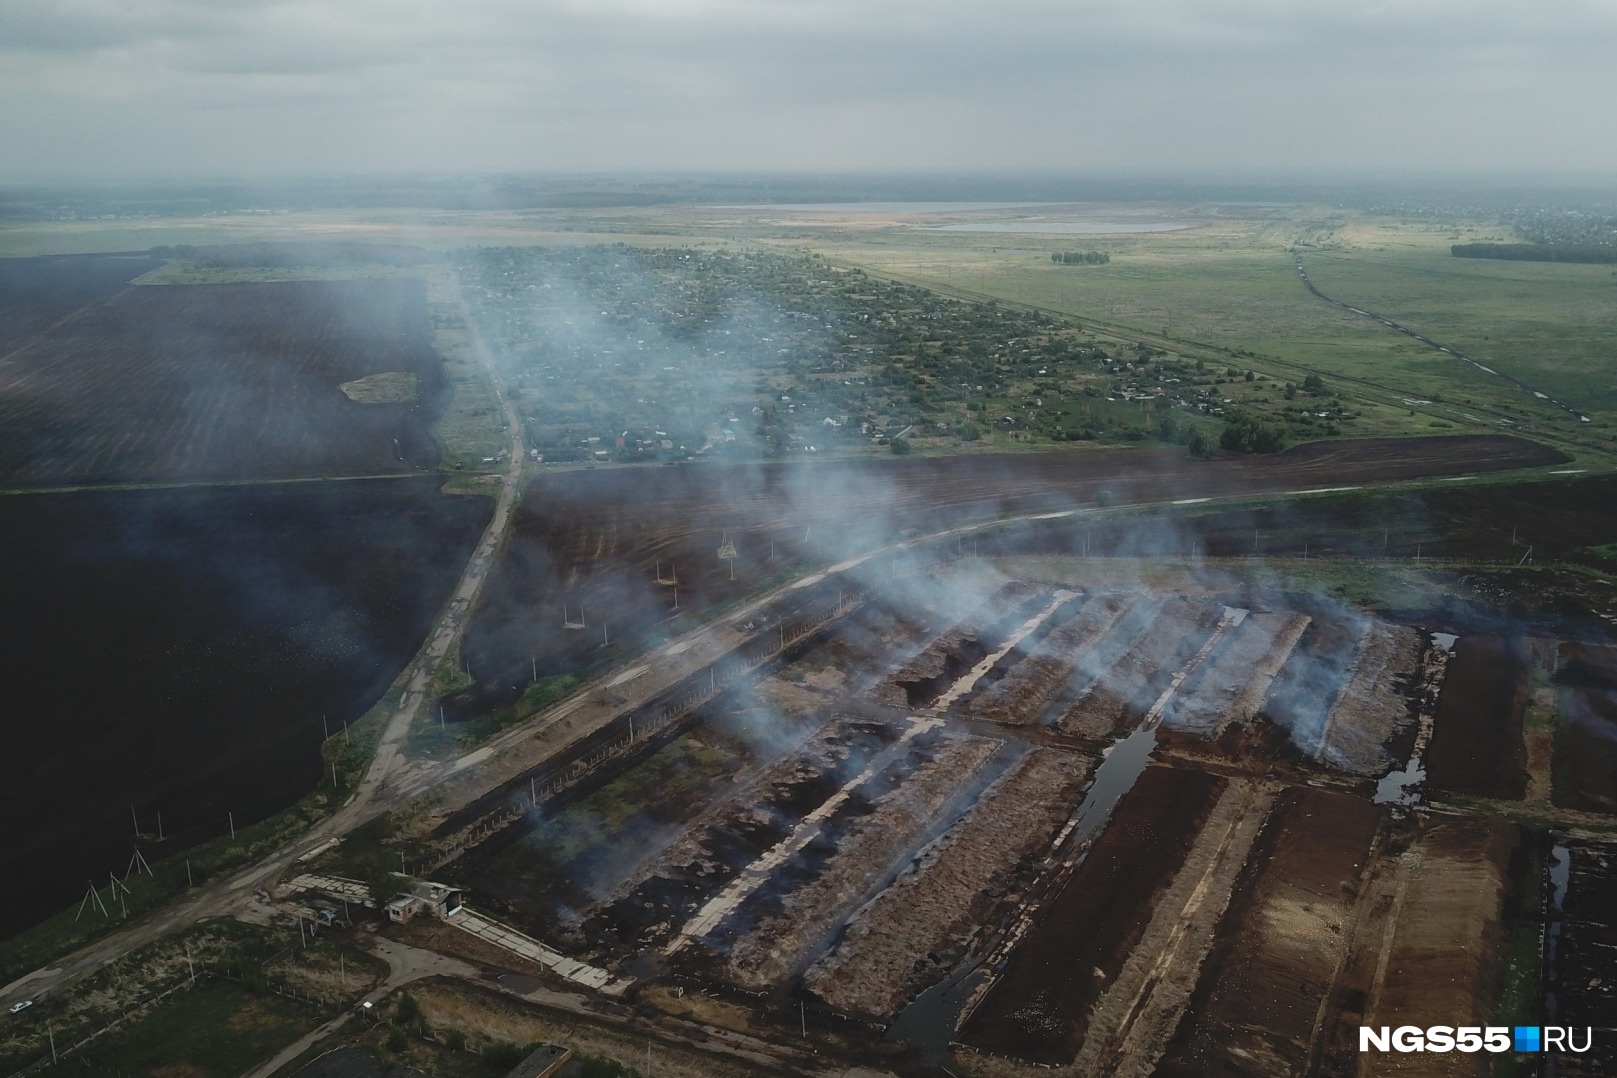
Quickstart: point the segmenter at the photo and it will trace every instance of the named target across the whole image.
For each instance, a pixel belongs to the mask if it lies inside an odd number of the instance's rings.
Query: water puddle
[[[959,969],[946,980],[922,993],[898,1015],[884,1038],[890,1042],[907,1042],[920,1050],[924,1066],[937,1066],[949,1058],[950,1048],[962,1010],[986,972],[977,964],[968,964]]]
[[[1379,780],[1373,799],[1373,803],[1410,807],[1422,804],[1422,794],[1420,788],[1427,777],[1419,757],[1415,757],[1403,768],[1390,772]]]
[[[1549,870],[1549,874],[1552,885],[1552,911],[1561,914],[1570,880],[1570,852],[1563,844],[1557,844],[1552,851],[1552,863]]]
[[[1545,987],[1543,1008],[1546,1020],[1553,1022],[1558,1016],[1558,975],[1557,970],[1559,942],[1563,925],[1562,916],[1566,894],[1570,880],[1570,851],[1560,842],[1552,848],[1549,876],[1552,887],[1550,918],[1546,926],[1544,957]],[[1553,1076],[1555,1072],[1553,1059],[1548,1059],[1547,1075]]]
[[[1133,733],[1107,749],[1082,803],[1049,847],[1055,852],[1067,847],[1083,855],[1089,842],[1105,827],[1117,803],[1130,790],[1151,761],[1156,744],[1156,724],[1144,724]],[[949,1047],[963,1010],[987,975],[981,955],[964,962],[948,979],[922,993],[897,1016],[886,1037],[889,1041],[907,1041],[921,1050],[924,1064],[935,1067],[948,1057]]]
[[[1139,729],[1107,750],[1102,762],[1096,771],[1088,793],[1068,826],[1068,834],[1076,833],[1077,843],[1081,846],[1096,836],[1105,825],[1118,801],[1128,792],[1149,764],[1156,744],[1156,731],[1154,727]]]

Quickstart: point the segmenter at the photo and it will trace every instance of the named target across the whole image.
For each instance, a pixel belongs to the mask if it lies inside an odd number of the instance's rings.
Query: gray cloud
[[[12,176],[332,171],[665,168],[1459,169],[1617,171],[1609,101],[1617,98],[1617,6],[1558,0],[1532,6],[1500,0],[1296,3],[1291,0],[1160,0],[1154,3],[943,0],[405,0],[143,0],[12,0],[0,12],[0,139],[12,149],[0,169]]]

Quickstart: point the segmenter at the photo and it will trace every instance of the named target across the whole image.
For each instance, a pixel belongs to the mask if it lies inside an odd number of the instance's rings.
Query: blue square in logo
[[[1519,1052],[1540,1052],[1540,1027],[1516,1026],[1514,1030],[1514,1051]]]

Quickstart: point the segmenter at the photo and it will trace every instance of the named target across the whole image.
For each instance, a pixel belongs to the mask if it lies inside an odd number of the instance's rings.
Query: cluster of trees
[[[1220,437],[1219,444],[1226,451],[1242,453],[1273,453],[1285,448],[1284,429],[1278,424],[1243,413],[1231,415]]]
[[[1086,251],[1082,252],[1056,252],[1052,254],[1052,262],[1059,264],[1104,264],[1109,262],[1110,258],[1109,253],[1098,251]]]
[[[1514,244],[1472,243],[1451,245],[1451,255],[1455,257],[1550,262],[1606,264],[1617,264],[1617,246],[1584,243],[1571,244],[1518,243]]]

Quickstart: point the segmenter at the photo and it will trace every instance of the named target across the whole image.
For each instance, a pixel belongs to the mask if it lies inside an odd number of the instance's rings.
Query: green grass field
[[[1526,433],[1608,447],[1617,422],[1617,273],[1609,266],[1498,262],[1450,257],[1450,243],[1505,238],[1497,229],[1350,218],[1319,222],[1300,209],[1283,220],[1221,221],[1178,232],[1082,237],[943,234],[894,229],[820,247],[829,256],[908,280],[1057,311],[1123,331],[1249,353],[1234,362],[1283,379],[1298,378],[1290,363],[1373,385],[1342,387],[1364,407],[1364,421],[1355,433],[1432,433],[1435,420],[1456,429],[1499,430],[1503,419],[1520,423]],[[1586,426],[1509,385],[1405,336],[1313,297],[1298,281],[1290,248],[1299,241],[1314,283],[1338,300],[1373,310],[1579,407],[1596,421]],[[1113,256],[1107,265],[1055,265],[1049,252],[1079,246],[1104,249]]]

